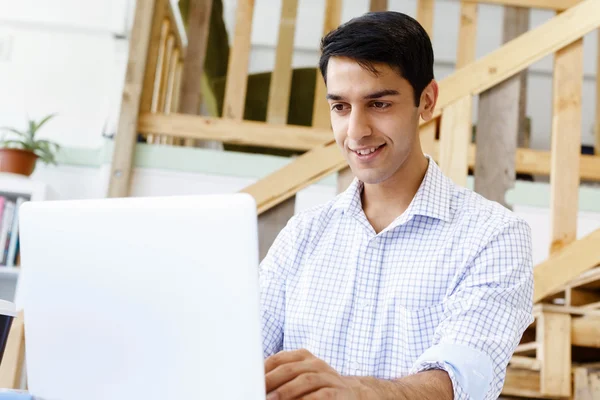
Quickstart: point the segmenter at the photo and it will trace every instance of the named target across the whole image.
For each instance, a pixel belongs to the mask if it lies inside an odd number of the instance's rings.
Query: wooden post
[[[150,110],[153,113],[157,113],[161,108],[161,94],[163,87],[164,72],[166,63],[165,61],[167,48],[167,44],[170,28],[170,20],[166,18],[162,21],[160,38],[156,64],[156,69],[153,82]],[[147,143],[154,143],[156,139],[155,139],[154,135],[147,135]]]
[[[373,12],[386,11],[388,10],[388,1],[386,0],[370,0],[369,12]]]
[[[312,125],[317,127],[328,128],[330,127],[330,115],[326,98],[326,89],[323,78],[321,76],[319,71],[317,71],[316,81],[315,96],[313,106],[313,112]],[[342,0],[326,0],[325,21],[324,19],[323,35],[338,27],[341,22]]]
[[[553,86],[553,107],[550,180],[551,188],[551,223],[552,227],[551,246],[552,253],[576,239],[577,233],[577,223],[579,184],[579,170],[581,147],[581,114],[583,71],[583,40],[579,39],[556,52],[554,63]]]
[[[478,11],[478,4],[461,0],[461,17],[459,29],[459,34],[457,54],[456,68],[459,69],[476,60],[477,21]]]
[[[288,109],[291,89],[292,63],[296,19],[298,0],[283,0],[280,21],[278,41],[276,52],[275,66],[271,78],[267,115],[267,123],[287,125]],[[259,254],[261,261],[266,254],[279,233],[294,214],[296,195],[288,199],[260,215],[258,220],[259,230]]]
[[[327,90],[325,86],[324,81],[318,70],[317,73],[317,79],[314,102],[313,113],[313,120],[312,126],[330,129],[330,115],[326,98],[326,94]],[[324,35],[339,26],[341,22],[342,0],[326,0],[325,21],[323,31]],[[352,180],[354,176],[348,166],[338,173],[337,192],[343,191]],[[372,2],[370,6],[375,6]],[[381,4],[377,4],[376,6],[381,6]]]
[[[180,106],[181,113],[196,115],[200,113],[200,104],[202,103],[201,82],[206,55],[211,13],[213,0],[189,0],[188,29],[188,44],[183,64],[183,72],[181,85]],[[184,142],[186,146],[194,146],[216,148],[222,148],[222,144],[218,142],[200,141],[196,141],[192,139],[186,139]]]
[[[440,141],[439,162],[440,168],[444,174],[454,181],[457,185],[466,186],[468,170],[468,152],[471,135],[470,132],[471,110],[471,95],[467,95],[446,107],[441,118],[440,133]]]
[[[468,151],[472,136],[472,96],[468,95],[460,99],[443,111],[440,129],[440,153],[439,157],[441,170],[456,183],[466,187],[468,171]],[[478,5],[463,0],[461,4],[461,13],[456,68],[460,69],[475,61],[477,17]]]
[[[515,169],[515,161],[518,138],[524,130],[525,114],[525,99],[526,87],[524,83],[526,77],[527,69],[508,79],[496,86],[480,94],[477,123],[476,142],[475,191],[487,198],[510,208],[505,199],[506,192],[514,186],[516,176]],[[504,22],[503,43],[508,42],[528,30],[529,10],[512,7],[504,7]]]
[[[276,52],[275,65],[271,77],[268,102],[267,117],[267,122],[277,124],[287,124],[289,102],[290,98],[292,73],[292,62],[294,47],[294,37],[295,31],[298,0],[283,0],[280,20],[278,41]]]
[[[551,396],[563,396],[568,397],[571,393],[571,318],[570,314],[543,311],[537,319],[536,340],[539,345],[537,355],[537,359],[541,362],[540,372],[541,386],[541,394]]]
[[[0,368],[0,387],[10,389],[21,389],[22,376],[24,371],[25,351],[24,324],[24,316],[22,310],[13,321],[7,341],[4,354]]]
[[[174,98],[176,94],[175,92],[176,88],[176,81],[177,67],[180,56],[180,48],[175,48],[172,52],[169,62],[167,78],[166,85],[166,92],[164,108],[164,113],[168,115],[173,109]],[[165,135],[161,137],[161,144],[174,144],[174,137]]]
[[[434,0],[418,0],[417,4],[416,19],[423,27],[428,34],[431,40],[433,40],[433,32],[434,10]]]
[[[244,114],[247,85],[248,66],[251,47],[251,36],[254,5],[254,0],[239,0],[237,3],[236,20],[233,42],[230,53],[227,72],[223,112],[223,117],[242,121]]]
[[[109,180],[108,197],[125,197],[129,194],[132,163],[137,135],[137,122],[141,106],[143,87],[147,95],[152,93],[148,90],[152,85],[146,85],[146,79],[148,75],[147,67],[152,69],[158,48],[154,46],[150,49],[151,35],[154,39],[156,31],[160,36],[160,29],[152,29],[160,26],[161,20],[157,22],[154,10],[162,0],[137,1],[133,26],[130,41],[129,58],[126,73],[117,133],[115,138],[113,155]],[[146,96],[146,102],[149,112],[150,102]]]

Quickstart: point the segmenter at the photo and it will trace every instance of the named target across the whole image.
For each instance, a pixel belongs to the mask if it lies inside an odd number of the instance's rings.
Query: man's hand
[[[316,357],[306,350],[302,349],[297,351],[281,352],[270,357],[265,362],[265,373],[267,400],[279,400],[298,399],[307,400],[330,399],[360,400],[360,389],[358,381],[340,375],[324,361]]]

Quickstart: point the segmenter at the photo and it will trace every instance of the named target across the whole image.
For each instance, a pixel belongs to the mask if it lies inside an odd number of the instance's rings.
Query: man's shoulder
[[[485,236],[494,236],[499,234],[506,230],[516,228],[522,230],[529,236],[531,228],[528,223],[521,217],[511,210],[497,202],[488,199],[476,192],[467,188],[456,186],[452,197],[450,206],[453,214],[453,221],[466,225],[472,229],[474,233],[481,234]]]

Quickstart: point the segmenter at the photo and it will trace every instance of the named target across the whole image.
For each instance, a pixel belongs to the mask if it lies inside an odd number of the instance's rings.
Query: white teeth
[[[354,151],[357,153],[361,155],[367,155],[375,151],[378,148],[373,147],[373,148],[358,150]]]

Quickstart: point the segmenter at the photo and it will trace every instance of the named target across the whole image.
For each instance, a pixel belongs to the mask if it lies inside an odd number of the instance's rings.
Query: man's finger
[[[315,369],[315,365],[309,360],[300,360],[302,361],[287,363],[279,366],[269,372],[265,375],[266,391],[268,393],[276,389],[302,374],[319,372]]]
[[[332,387],[334,383],[331,374],[308,372],[310,373],[303,373],[292,380],[284,384],[272,392],[268,393],[267,399],[287,400],[296,399],[326,387]]]
[[[276,354],[270,357],[265,360],[265,375],[271,371],[281,365],[289,363],[301,361],[308,358],[312,356],[312,354],[306,350],[302,349],[301,350],[289,351],[283,351]]]

